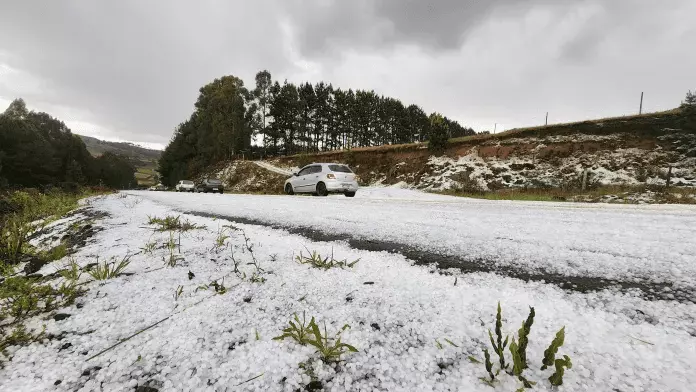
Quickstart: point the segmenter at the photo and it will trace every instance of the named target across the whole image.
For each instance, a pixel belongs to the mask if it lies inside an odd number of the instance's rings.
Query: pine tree
[[[434,113],[430,115],[430,127],[428,139],[428,148],[434,153],[439,155],[443,153],[447,145],[449,133],[447,125],[442,115],[438,113]]]
[[[18,119],[24,119],[28,116],[28,112],[25,101],[21,98],[19,98],[12,101],[3,114],[11,118]]]
[[[271,98],[272,77],[269,71],[264,70],[257,73],[255,78],[256,82],[256,87],[254,91],[254,94],[258,102],[259,120],[259,127],[258,132],[261,136],[261,141],[264,151],[264,155],[266,155],[266,149],[269,143],[267,130],[268,110]]]
[[[696,113],[696,91],[692,92],[693,91],[688,91],[686,95],[685,99],[680,106],[687,114],[692,114]]]

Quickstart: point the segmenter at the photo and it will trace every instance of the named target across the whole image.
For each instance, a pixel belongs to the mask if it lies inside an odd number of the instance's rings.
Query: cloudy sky
[[[655,111],[676,107],[689,89],[696,89],[696,0],[320,0],[190,1],[152,0],[86,1],[0,0],[0,111],[15,97],[24,97],[30,109],[46,111],[66,122],[75,132],[115,140],[166,145],[175,126],[190,115],[199,88],[216,77],[231,74],[242,78],[251,87],[256,72],[267,68],[275,79],[295,82],[324,80],[342,88],[374,89],[378,93],[421,105],[427,112],[438,111],[478,130],[502,129],[543,123],[546,111],[553,122],[637,113],[641,91],[645,91],[644,110]]]

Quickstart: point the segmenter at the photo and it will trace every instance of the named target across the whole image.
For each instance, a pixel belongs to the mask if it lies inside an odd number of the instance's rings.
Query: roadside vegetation
[[[78,200],[105,192],[105,189],[86,189],[75,193],[56,190],[43,193],[35,190],[18,191],[6,193],[0,197],[0,270],[7,274],[11,273],[14,267],[28,256],[40,258],[49,261],[60,259],[68,253],[64,244],[60,244],[53,248],[45,250],[36,249],[29,242],[30,235],[44,228],[52,222],[78,207]]]
[[[69,252],[67,244],[62,242],[48,249],[40,249],[30,244],[30,239],[34,234],[42,231],[52,222],[62,217],[78,207],[78,200],[86,197],[103,194],[106,189],[84,189],[77,192],[64,192],[56,189],[42,193],[36,190],[29,190],[9,192],[0,195],[0,337],[0,364],[9,358],[8,347],[16,345],[25,345],[43,338],[45,333],[28,330],[24,324],[27,319],[42,314],[70,305],[84,292],[78,285],[81,274],[79,266],[72,260],[57,272],[56,276],[62,278],[58,283],[50,282],[40,274],[20,274],[27,271],[17,271],[17,266],[24,263],[37,265],[35,270],[48,263],[65,258]]]

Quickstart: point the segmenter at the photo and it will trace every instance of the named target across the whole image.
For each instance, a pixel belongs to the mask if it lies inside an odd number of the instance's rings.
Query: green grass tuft
[[[127,268],[130,263],[131,255],[126,255],[121,261],[117,263],[114,261],[110,263],[105,261],[103,264],[99,264],[88,272],[95,280],[105,280],[112,279],[118,276]]]
[[[323,257],[316,251],[311,252],[305,248],[308,254],[306,257],[302,252],[297,256],[295,258],[296,262],[303,265],[308,264],[315,268],[327,270],[333,268],[353,268],[358,263],[360,259],[355,260],[349,263],[347,259],[339,260],[334,259],[333,249],[330,257]]]

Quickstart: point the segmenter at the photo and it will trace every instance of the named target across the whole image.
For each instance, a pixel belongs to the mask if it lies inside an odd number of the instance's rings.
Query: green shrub
[[[47,251],[41,252],[40,257],[49,262],[59,260],[66,256],[68,252],[67,248],[65,244],[61,244],[55,247],[54,247]]]
[[[6,334],[0,328],[0,354],[3,354],[0,358],[0,368],[3,368],[3,357],[6,359],[10,359],[10,355],[7,349],[12,346],[26,346],[32,343],[41,341],[45,336],[45,330],[46,326],[44,324],[42,331],[37,335],[33,335],[27,331],[23,323],[15,326],[11,333]]]
[[[56,289],[49,285],[42,285],[36,284],[36,278],[20,277],[8,277],[0,286],[0,321],[10,317],[15,321],[20,321],[32,316],[57,309],[58,307],[72,304],[77,297],[82,293],[74,283],[67,284],[63,284]]]

